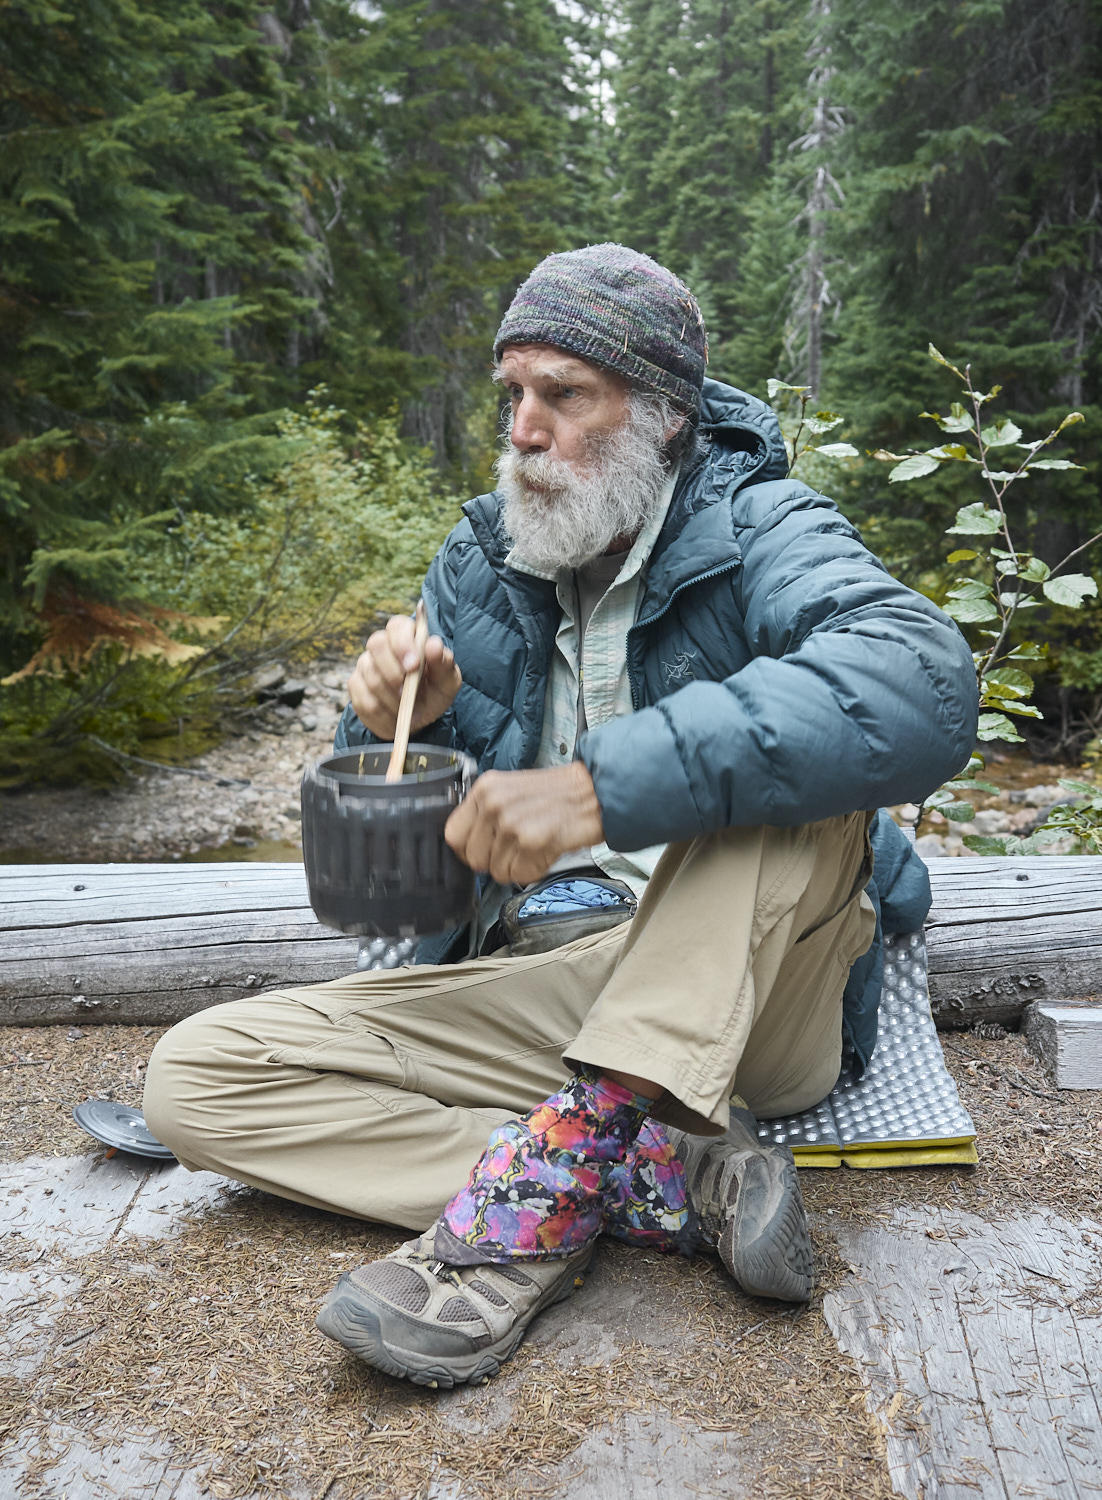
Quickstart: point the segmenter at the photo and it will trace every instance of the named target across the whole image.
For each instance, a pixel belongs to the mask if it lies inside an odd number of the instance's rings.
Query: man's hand
[[[476,871],[489,872],[498,883],[525,885],[541,878],[561,854],[602,842],[604,838],[600,809],[588,769],[579,760],[568,766],[548,769],[485,773],[475,783],[469,796],[452,812],[445,827],[445,839],[459,859]]]
[[[417,666],[417,654],[414,644],[414,621],[408,616],[391,616],[384,630],[375,632],[368,640],[348,682],[348,689],[352,705],[361,722],[382,741],[393,741],[400,697],[406,673]],[[425,644],[423,673],[414,706],[411,728],[412,733],[438,719],[453,702],[462,684],[462,676],[452,653],[439,636],[430,636]]]

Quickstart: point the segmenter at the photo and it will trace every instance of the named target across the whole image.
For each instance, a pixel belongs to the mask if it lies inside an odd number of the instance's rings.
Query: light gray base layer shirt
[[[546,692],[543,730],[534,766],[540,768],[567,765],[573,760],[580,735],[586,730],[633,711],[626,655],[626,634],[636,620],[641,603],[650,556],[667,514],[677,480],[676,469],[668,477],[655,512],[626,553],[604,555],[574,571],[565,568],[552,575],[530,566],[513,551],[506,560],[509,566],[555,582],[561,614]],[[640,898],[665,846],[655,845],[623,855],[604,844],[568,852],[557,860],[549,873],[588,867],[623,882]],[[484,891],[480,904],[479,944],[511,891],[492,882]]]

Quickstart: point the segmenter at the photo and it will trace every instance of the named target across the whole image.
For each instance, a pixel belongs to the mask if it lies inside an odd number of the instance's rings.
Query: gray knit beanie
[[[698,410],[707,357],[706,331],[699,306],[684,283],[650,257],[612,242],[545,257],[519,288],[495,336],[495,359],[508,344],[545,342],[618,373],[637,385],[667,397],[681,410],[692,416]]]

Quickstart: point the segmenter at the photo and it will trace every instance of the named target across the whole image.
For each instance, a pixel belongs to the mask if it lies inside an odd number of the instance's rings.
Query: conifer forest
[[[955,612],[979,654],[991,620],[1029,670],[991,668],[984,704],[1012,712],[1032,692],[1036,706],[1013,720],[1030,743],[1076,756],[1102,735],[1101,542],[1102,399],[1102,0],[267,0],[0,0],[0,785],[65,774],[105,774],[97,745],[153,756],[194,754],[266,662],[339,634],[361,639],[378,610],[409,607],[425,565],[467,497],[491,486],[500,405],[488,378],[492,333],[518,282],[545,253],[612,238],[654,255],[689,282],[708,319],[711,375],[773,401],[799,455],[797,475],[834,497],[887,567]],[[964,441],[982,429],[961,383],[967,367],[992,421],[978,459]],[[985,543],[945,532],[969,505]],[[984,551],[1003,508],[1014,546]],[[824,442],[800,452],[799,416]]]

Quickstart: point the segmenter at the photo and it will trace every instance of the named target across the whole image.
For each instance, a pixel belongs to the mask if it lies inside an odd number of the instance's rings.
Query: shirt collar
[[[645,567],[666,519],[679,474],[679,466],[675,465],[669,471],[657,506],[650,520],[636,538],[615,581],[617,585],[630,580]],[[561,583],[570,580],[572,569],[562,568],[552,573],[528,565],[513,547],[505,558],[506,565],[515,570],[549,581]]]

